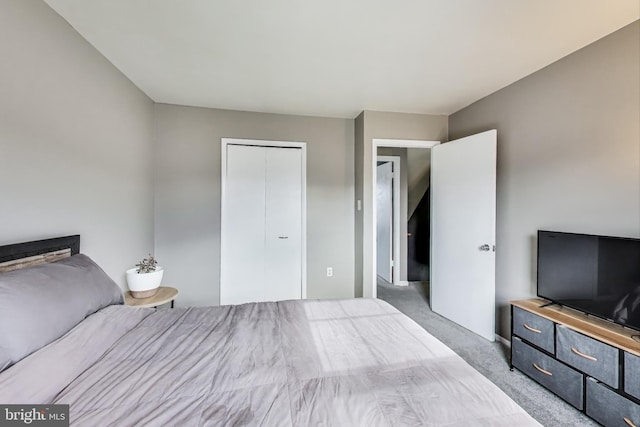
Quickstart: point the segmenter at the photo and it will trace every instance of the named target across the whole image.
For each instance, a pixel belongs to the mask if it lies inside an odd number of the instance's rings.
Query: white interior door
[[[376,214],[377,229],[376,240],[377,250],[376,254],[377,262],[377,275],[389,283],[393,283],[392,274],[392,267],[393,239],[392,227],[393,221],[393,162],[386,162],[377,166],[376,187],[377,196],[376,201],[377,216]]]
[[[265,246],[266,264],[264,282],[265,292],[262,300],[274,300],[301,299],[302,267],[302,228],[301,217],[302,213],[301,162],[301,149],[291,148],[279,148],[267,147],[266,152],[266,205],[264,222],[266,226],[265,235]]]
[[[226,238],[222,246],[220,299],[222,304],[236,304],[249,301],[253,297],[262,297],[264,285],[264,275],[266,260],[264,244],[265,226],[264,216],[265,210],[265,156],[263,147],[236,145],[229,145],[227,149],[224,210]]]
[[[224,237],[222,243],[220,296],[221,304],[239,304],[249,302],[270,301],[302,298],[302,162],[301,149],[229,144],[226,151],[226,173],[224,181],[223,216]]]
[[[496,144],[497,132],[492,130],[433,147],[431,153],[431,262],[430,298],[432,310],[491,341],[495,340],[495,264]]]

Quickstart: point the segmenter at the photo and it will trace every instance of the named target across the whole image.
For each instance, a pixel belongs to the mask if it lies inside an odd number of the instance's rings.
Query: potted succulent
[[[127,281],[131,293],[134,298],[147,298],[156,294],[162,280],[163,274],[163,268],[159,266],[156,259],[150,254],[149,257],[144,259],[133,268],[126,271]]]

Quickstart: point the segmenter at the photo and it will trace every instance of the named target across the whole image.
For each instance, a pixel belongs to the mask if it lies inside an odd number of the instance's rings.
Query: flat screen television
[[[573,308],[636,330],[640,330],[640,239],[601,236],[539,230],[538,234],[537,295],[554,303]]]

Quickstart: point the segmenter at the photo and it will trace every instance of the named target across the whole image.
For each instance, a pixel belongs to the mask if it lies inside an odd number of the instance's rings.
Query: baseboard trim
[[[495,336],[496,340],[508,347],[510,348],[511,346],[511,341],[497,334]]]

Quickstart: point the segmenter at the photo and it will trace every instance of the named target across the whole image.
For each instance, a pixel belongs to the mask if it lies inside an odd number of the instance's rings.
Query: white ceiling
[[[155,102],[251,111],[352,118],[363,110],[449,114],[640,18],[640,0],[232,0],[44,0]]]

